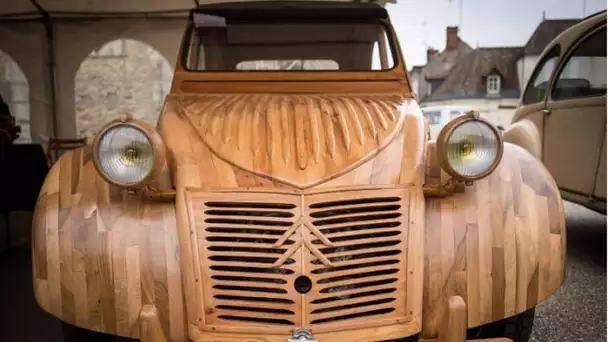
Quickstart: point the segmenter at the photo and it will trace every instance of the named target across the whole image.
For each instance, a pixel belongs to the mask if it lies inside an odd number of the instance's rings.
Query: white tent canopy
[[[133,39],[148,44],[165,57],[170,64],[174,65],[185,21],[189,10],[201,4],[221,1],[189,0],[0,0],[0,50],[10,56],[23,71],[29,83],[30,123],[31,137],[34,142],[44,142],[51,136],[67,138],[75,137],[76,131],[74,96],[74,77],[82,62],[90,52],[115,39]],[[389,0],[383,0],[379,3],[393,2]]]
[[[144,13],[153,14],[155,13],[186,12],[191,8],[198,5],[195,0],[125,0],[54,0],[8,0],[0,2],[0,18],[15,17],[26,17],[34,15],[40,15],[40,11],[45,11],[56,17],[62,16],[87,15],[99,16],[105,14],[120,13],[124,14],[131,13]]]

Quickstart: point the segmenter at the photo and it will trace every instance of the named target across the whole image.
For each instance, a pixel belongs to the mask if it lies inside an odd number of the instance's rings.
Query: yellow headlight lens
[[[492,127],[488,124],[482,121],[473,120],[463,122],[455,127],[447,138],[445,151],[448,163],[456,173],[465,178],[474,178],[488,171],[495,163],[500,156],[500,141]]]
[[[103,174],[114,182],[120,184],[129,185],[138,183],[144,180],[154,167],[155,159],[154,147],[144,133],[140,130],[132,126],[126,125],[117,125],[104,132],[99,141],[97,154],[99,159],[99,165]]]

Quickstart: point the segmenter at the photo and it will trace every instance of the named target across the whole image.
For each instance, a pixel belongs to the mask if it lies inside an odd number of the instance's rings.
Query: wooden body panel
[[[220,143],[226,135],[200,137],[200,129],[214,129],[213,121],[191,121],[192,116],[178,109],[178,96],[169,97],[158,127],[167,147],[168,164],[176,194],[175,202],[155,203],[110,186],[95,172],[89,149],[78,149],[64,155],[51,169],[39,197],[33,224],[33,257],[36,300],[45,310],[65,321],[85,328],[132,337],[139,336],[138,316],[143,305],[154,305],[168,341],[286,341],[286,334],[219,332],[204,329],[203,318],[214,315],[204,307],[204,287],[200,283],[202,266],[199,241],[194,237],[195,225],[188,220],[189,191],[273,191],[285,193],[335,192],[336,199],[346,187],[361,189],[409,186],[409,223],[407,233],[407,286],[405,296],[408,319],[391,325],[368,327],[361,323],[350,330],[311,330],[319,341],[346,339],[354,341],[386,340],[415,334],[422,329],[425,337],[435,337],[449,296],[460,295],[467,301],[469,327],[500,319],[523,311],[552,294],[562,284],[564,273],[565,233],[562,202],[548,173],[534,158],[522,149],[507,144],[501,165],[488,177],[466,188],[466,192],[442,199],[423,199],[422,183],[438,182],[441,177],[432,149],[427,150],[426,129],[419,107],[414,100],[390,94],[375,96],[376,104],[386,97],[395,118],[384,133],[364,147],[359,143],[358,126],[349,121],[334,130],[335,151],[343,155],[331,159],[328,136],[318,141],[304,139],[306,145],[298,146],[299,140],[267,140],[260,147],[261,159],[271,159],[269,142],[286,145],[292,153],[287,161],[279,154],[281,165],[289,166],[291,171],[269,172],[264,163],[242,164],[239,153],[251,158],[252,139],[239,149],[239,139],[226,141],[236,147],[235,156],[222,155]],[[345,163],[342,171],[325,167],[308,178],[303,170],[318,165],[328,166],[333,159]],[[285,122],[295,130],[302,123],[294,110]],[[245,110],[233,110],[233,117],[245,118]],[[340,115],[328,114],[329,118],[340,124]],[[347,149],[347,137],[359,150]],[[222,124],[247,133],[243,126]],[[307,156],[305,168],[301,168],[301,155]],[[382,112],[387,119],[391,114],[385,108]],[[314,137],[311,129],[302,136]],[[343,103],[344,98],[337,96],[332,99]],[[342,109],[332,104],[338,114]],[[315,159],[318,145],[320,158]],[[293,101],[289,94],[284,101]]]
[[[506,142],[503,158],[497,169],[489,177],[477,181],[463,193],[440,199],[426,199],[424,307],[422,337],[436,336],[441,317],[445,314],[445,302],[452,296],[461,296],[466,300],[468,309],[468,327],[474,327],[515,315],[533,307],[550,296],[562,285],[565,275],[566,245],[565,212],[558,188],[544,166],[523,148]],[[430,144],[426,176],[426,184],[445,182],[448,177],[433,160],[435,147]]]
[[[54,316],[79,327],[131,337],[137,337],[139,333],[138,319],[143,305],[153,304],[159,312],[161,326],[170,341],[185,341],[186,331],[178,239],[175,223],[175,207],[173,203],[145,203],[140,196],[130,195],[125,191],[109,185],[98,174],[92,162],[92,151],[90,147],[76,149],[65,154],[53,165],[43,185],[37,203],[33,219],[32,247],[34,288],[36,300],[42,308]]]

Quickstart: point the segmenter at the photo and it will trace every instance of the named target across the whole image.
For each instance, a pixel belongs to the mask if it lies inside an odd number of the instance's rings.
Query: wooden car
[[[522,146],[538,159],[542,161],[554,178],[564,199],[577,203],[604,214],[606,213],[606,34],[606,12],[604,11],[589,17],[566,30],[549,44],[542,54],[520,100],[520,106],[514,115],[512,125],[504,134],[504,140]]]
[[[435,140],[428,139],[428,126],[411,90],[403,55],[385,9],[373,3],[308,2],[249,2],[206,5],[192,11],[183,39],[172,85],[156,128],[125,115],[105,125],[91,145],[65,153],[53,166],[41,190],[33,222],[33,264],[35,296],[41,307],[64,322],[69,336],[88,340],[95,332],[150,341],[245,341],[274,342],[423,340],[462,341],[467,337],[527,341],[536,305],[553,294],[564,282],[566,230],[563,205],[558,188],[542,163],[522,147],[503,142],[498,130],[471,111],[448,122]]]

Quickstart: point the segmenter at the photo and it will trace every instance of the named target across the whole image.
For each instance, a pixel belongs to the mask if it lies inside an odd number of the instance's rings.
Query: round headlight
[[[469,112],[464,115],[456,118],[443,127],[437,139],[437,144],[439,155],[439,159],[442,169],[451,176],[460,180],[471,181],[483,178],[490,174],[498,165],[502,156],[503,148],[500,132],[492,125],[479,117],[477,112]]]
[[[141,121],[130,119],[123,119],[112,122],[99,132],[93,144],[94,154],[94,163],[98,172],[107,181],[119,186],[135,188],[146,184],[153,180],[161,169],[164,156],[164,147],[158,134],[148,125]]]

